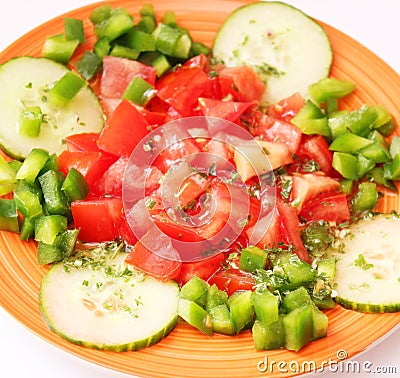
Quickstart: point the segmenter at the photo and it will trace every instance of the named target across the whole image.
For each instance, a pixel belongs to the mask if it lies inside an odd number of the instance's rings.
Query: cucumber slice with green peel
[[[80,253],[67,261],[54,265],[43,279],[40,291],[40,306],[42,314],[50,329],[72,343],[101,350],[121,351],[138,350],[153,345],[169,334],[177,324],[178,317],[177,312],[178,308],[179,288],[175,281],[161,282],[135,269],[124,262],[127,254],[111,248],[98,247],[88,252]]]
[[[240,7],[227,18],[217,33],[213,46],[213,54],[216,59],[223,62],[228,66],[250,65],[265,81],[266,85],[263,102],[274,103],[297,92],[308,97],[308,86],[329,75],[332,62],[332,49],[328,36],[324,30],[318,23],[295,7],[279,2],[265,2],[261,1]]]
[[[332,285],[337,292],[336,301],[344,307],[362,312],[372,312],[379,313],[400,311],[400,217],[389,214],[379,214],[369,218],[365,218],[350,226],[346,236],[336,242],[337,249],[329,249],[329,255],[337,258],[335,278]]]
[[[46,58],[18,57],[8,61],[0,66],[0,146],[10,157],[23,160],[33,148],[41,148],[53,153],[59,154],[65,148],[64,137],[73,134],[87,132],[100,132],[104,124],[104,117],[101,106],[97,97],[87,84],[64,106],[57,106],[48,101],[48,93],[55,83],[67,73],[71,71],[65,66]],[[38,136],[30,137],[19,130],[21,115],[27,107],[39,106],[43,116]]]

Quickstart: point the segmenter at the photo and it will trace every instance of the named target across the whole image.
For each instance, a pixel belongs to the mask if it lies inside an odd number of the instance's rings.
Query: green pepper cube
[[[140,16],[145,17],[143,16],[152,17],[154,20],[155,18],[155,14],[154,7],[152,4],[148,3],[145,4],[141,7],[139,12]]]
[[[193,276],[193,277],[181,287],[180,297],[187,300],[192,301],[203,307],[204,307],[206,303],[209,284],[197,276]]]
[[[86,80],[90,80],[95,77],[96,74],[101,71],[102,65],[102,59],[95,53],[90,51],[86,51],[79,61],[77,65],[77,68],[79,72]]]
[[[209,286],[207,294],[205,309],[210,312],[210,310],[214,307],[224,304],[226,304],[228,299],[228,295],[226,291],[221,290],[214,284],[210,286]]]
[[[67,196],[70,201],[82,200],[85,199],[89,192],[89,186],[85,178],[79,171],[72,167],[69,171],[62,184],[61,189]]]
[[[188,59],[191,49],[192,44],[192,40],[189,34],[181,34],[181,35],[171,55],[179,59]]]
[[[173,56],[176,47],[181,36],[180,31],[167,25],[160,23],[156,28],[152,34],[156,41],[156,49],[160,52],[167,55]]]
[[[100,23],[106,20],[106,19],[110,18],[112,10],[112,6],[110,4],[106,4],[100,6],[93,9],[89,16],[90,21],[95,25]]]
[[[109,55],[116,57],[126,58],[127,59],[136,60],[139,56],[140,52],[132,48],[118,44],[115,44],[111,49]]]
[[[302,286],[295,290],[288,292],[284,297],[282,301],[282,304],[284,309],[286,313],[289,313],[299,307],[306,305],[313,303],[312,302],[311,298],[306,288]]]
[[[295,125],[300,128],[303,133],[309,135],[316,134],[325,136],[330,138],[331,134],[328,119],[323,113],[321,109],[315,104],[311,101],[307,100],[304,105],[299,111],[292,119],[291,122]]]
[[[357,158],[356,156],[350,154],[339,152],[334,152],[333,157],[332,164],[333,168],[341,174],[345,179],[356,180],[358,179]]]
[[[252,293],[252,300],[257,319],[265,326],[267,326],[277,321],[279,317],[279,298],[270,292],[268,291],[262,292],[258,292],[256,291]]]
[[[74,229],[70,230],[67,230],[56,236],[53,244],[47,244],[43,242],[39,242],[37,252],[38,263],[41,265],[49,264],[60,261],[69,256],[73,254],[79,231],[80,230]]]
[[[153,85],[149,83],[145,80],[138,76],[135,76],[131,81],[124,92],[122,96],[123,99],[126,99],[138,105],[142,106],[146,105],[149,101],[157,93]]]
[[[280,315],[276,321],[268,325],[264,325],[260,320],[256,320],[252,328],[252,334],[255,350],[269,350],[281,348],[285,345],[285,330],[283,324],[283,315]]]
[[[352,203],[354,210],[358,212],[363,212],[371,209],[376,205],[378,198],[377,184],[370,182],[363,182],[359,184],[358,191],[354,197]]]
[[[332,151],[336,151],[346,153],[353,154],[365,147],[366,147],[373,143],[373,141],[369,139],[361,137],[355,134],[347,132],[336,137],[330,145],[329,148]]]
[[[140,30],[133,29],[126,34],[126,42],[127,46],[135,50],[140,52],[149,51],[156,51],[156,45],[154,37],[150,34]]]
[[[347,128],[355,134],[362,136],[368,135],[375,123],[377,118],[377,113],[373,107],[363,106],[359,109],[357,109],[349,113],[348,117],[346,119]]]
[[[47,213],[51,215],[60,215],[68,217],[70,216],[70,209],[68,200],[66,195],[62,189],[63,179],[60,172],[50,170],[45,173],[38,178],[42,190],[44,201],[44,207]]]
[[[339,136],[340,135],[348,131],[347,129],[346,122],[346,117],[349,113],[349,111],[347,110],[341,110],[329,114],[328,117],[328,124],[330,129],[331,135],[333,140]]]
[[[79,92],[87,83],[84,79],[75,73],[71,71],[69,71],[57,81],[54,85],[50,90],[48,94],[48,98],[49,102],[56,106],[62,107],[67,105]]]
[[[142,16],[137,25],[137,26],[134,27],[138,30],[139,30],[143,31],[149,34],[153,33],[155,30],[157,25],[155,20],[153,17],[149,16]]]
[[[374,129],[379,129],[384,126],[391,122],[392,122],[392,117],[390,113],[381,105],[377,104],[378,105],[373,105],[371,106],[374,110],[377,116],[377,117],[373,126]]]
[[[19,180],[23,179],[33,184],[38,174],[41,170],[47,161],[49,157],[49,153],[47,151],[40,149],[33,149],[28,155],[25,159],[17,173],[15,177]]]
[[[209,313],[203,308],[196,303],[192,301],[181,298],[178,305],[178,315],[189,324],[196,328],[203,333],[207,335],[211,336],[213,332],[212,327],[211,319]]]
[[[385,163],[389,161],[390,161],[390,154],[387,148],[380,143],[374,140],[371,144],[358,151],[360,154],[373,161],[376,163]]]
[[[315,83],[310,85],[308,89],[311,96],[317,102],[324,102],[332,98],[336,99],[344,97],[352,92],[355,88],[355,84],[351,82],[330,77],[322,79]]]
[[[42,202],[42,194],[41,190],[34,185],[25,180],[21,179],[18,183],[17,187],[14,192],[14,198],[17,208],[25,218],[31,219],[35,217],[43,214]]]
[[[398,136],[393,136],[392,141],[391,139],[390,150],[390,154],[393,159],[396,155],[400,154],[400,137]]]
[[[364,177],[367,172],[368,172],[376,166],[375,162],[371,160],[360,154],[360,155],[357,156],[357,166],[358,176],[360,179]]]
[[[38,174],[38,177],[50,170],[58,171],[59,169],[59,163],[57,155],[54,153],[55,154],[51,154],[42,168]]]
[[[24,217],[22,220],[20,227],[20,240],[29,240],[29,239],[34,237],[35,222],[35,218],[30,218]]]
[[[26,106],[21,112],[19,123],[19,133],[24,136],[33,138],[39,135],[43,118],[43,114],[41,108],[38,106]]]
[[[154,52],[146,52],[141,54],[138,60],[144,64],[151,66],[155,68],[157,77],[160,77],[165,73],[172,67],[166,56],[156,51]]]
[[[285,336],[285,345],[286,349],[297,351],[307,344],[312,340],[313,334],[313,305],[309,304],[295,309],[283,317],[283,324]]]
[[[210,54],[211,50],[209,47],[204,44],[200,42],[192,42],[190,53],[191,56],[195,56],[200,55],[202,54],[208,56],[206,55]]]
[[[34,229],[35,236],[35,240],[47,244],[53,244],[57,236],[67,230],[68,221],[66,217],[59,215],[43,215],[45,216],[38,217],[35,222],[35,231]]]
[[[69,40],[63,35],[56,35],[46,39],[42,48],[42,56],[63,64],[67,64],[79,44],[79,40]]]
[[[171,11],[165,11],[162,18],[162,23],[167,25],[169,26],[173,26],[177,25],[177,21],[176,17],[175,12]]]
[[[209,312],[211,320],[213,331],[217,333],[228,335],[234,335],[235,331],[232,320],[230,312],[228,306],[224,303],[211,308]]]
[[[0,196],[2,196],[11,192],[14,191],[17,185],[16,177],[16,173],[15,171],[10,164],[6,162],[2,156],[0,154]]]
[[[265,269],[268,255],[266,251],[263,250],[256,246],[249,246],[249,247],[242,249],[240,259],[239,265],[240,269],[248,272],[252,272],[258,269]]]
[[[78,19],[68,17],[64,17],[64,27],[65,35],[66,39],[71,40],[77,40],[80,42],[78,43],[83,43],[85,40],[83,21]]]
[[[16,205],[14,199],[6,199],[0,198],[0,229],[4,231],[8,231],[17,233],[19,232],[19,228],[18,215]]]
[[[390,164],[390,177],[392,180],[396,180],[396,181],[400,179],[400,153],[395,155],[391,163]]]
[[[351,194],[353,189],[354,181],[349,179],[344,179],[340,180],[340,191],[347,195]]]
[[[316,271],[307,263],[300,259],[297,255],[293,253],[292,255],[291,253],[289,259],[281,264],[282,268],[287,276],[290,282],[295,285],[298,285],[309,282],[315,279],[316,275]]]
[[[111,47],[110,42],[107,37],[102,37],[98,39],[94,45],[93,50],[94,53],[101,59],[109,54]]]
[[[110,11],[110,16],[106,18],[102,21],[94,24],[94,31],[97,37],[97,38],[106,37],[111,41],[116,39],[134,27],[134,23],[133,18],[126,9],[122,8],[117,8]]]
[[[375,183],[383,186],[393,191],[397,191],[397,189],[392,180],[393,180],[390,173],[390,165],[393,163],[386,163],[383,167],[381,166],[376,167],[370,170],[366,173],[365,178]],[[389,173],[387,172],[388,170],[389,168]]]
[[[255,314],[254,309],[252,302],[252,292],[249,290],[237,293],[229,303],[231,315],[235,330],[238,333],[253,323]]]
[[[318,277],[321,277],[329,281],[331,281],[335,278],[336,270],[336,258],[332,257],[328,257],[318,261],[317,265],[317,269]]]

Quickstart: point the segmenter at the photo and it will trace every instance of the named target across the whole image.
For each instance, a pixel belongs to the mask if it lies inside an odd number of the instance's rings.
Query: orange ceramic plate
[[[310,344],[297,353],[284,350],[267,351],[255,351],[250,331],[235,337],[217,335],[210,337],[204,336],[185,324],[181,324],[165,339],[156,345],[138,352],[117,353],[97,351],[71,344],[48,330],[39,312],[38,296],[40,283],[46,269],[37,265],[34,243],[20,242],[18,235],[4,232],[0,234],[0,304],[13,316],[34,333],[53,344],[77,356],[110,369],[138,376],[149,377],[253,377],[264,374],[282,376],[309,371],[329,360],[336,361],[346,355],[337,355],[339,347],[349,357],[355,356],[393,329],[400,321],[400,313],[390,314],[364,314],[346,310],[338,306],[327,312],[329,319],[328,337]],[[323,23],[333,45],[334,55],[333,76],[357,82],[357,89],[343,104],[351,109],[364,104],[382,103],[393,115],[396,121],[400,121],[400,112],[395,99],[400,98],[400,77],[387,65],[375,55],[354,40]],[[156,0],[156,10],[160,16],[166,10],[174,10],[181,25],[190,29],[194,38],[211,46],[216,31],[230,12],[249,1],[204,0],[197,2],[182,0]],[[39,55],[44,40],[47,36],[62,33],[64,15],[43,24],[14,43],[0,55],[0,63],[19,55]],[[69,17],[85,19],[85,27],[89,37],[81,51],[93,44],[94,38],[88,16],[96,4],[67,13]],[[379,204],[379,210],[400,210],[398,196],[386,194]],[[124,6],[135,15],[143,2],[134,0],[109,1],[115,6]],[[282,372],[275,366],[272,373],[269,363],[282,361]]]

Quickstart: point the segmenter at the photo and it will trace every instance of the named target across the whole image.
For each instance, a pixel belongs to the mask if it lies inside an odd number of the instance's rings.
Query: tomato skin
[[[306,159],[313,160],[318,163],[321,168],[322,172],[330,176],[338,177],[332,174],[335,170],[332,167],[333,152],[329,150],[329,146],[326,140],[323,136],[317,135],[309,136],[303,135],[303,138],[299,147],[297,154],[300,159]]]
[[[103,68],[100,83],[100,98],[111,98],[120,99],[127,87],[134,77],[140,77],[153,85],[155,84],[156,76],[156,72],[154,68],[143,64],[139,62],[124,58],[109,56],[105,56],[103,59]]]
[[[145,119],[133,104],[126,100],[122,100],[112,114],[108,120],[105,127],[101,131],[97,144],[101,150],[117,156],[130,156],[137,144],[149,133],[148,126],[149,126]]]
[[[154,253],[148,249],[139,241],[134,245],[132,250],[127,257],[125,261],[129,264],[133,265],[148,274],[164,282],[171,280],[177,280],[181,269],[181,263],[175,260],[165,258],[159,255]]]
[[[211,285],[215,284],[219,289],[227,292],[229,297],[230,296],[237,291],[250,290],[254,290],[255,281],[253,276],[249,273],[236,268],[230,268],[226,269],[221,269],[218,271],[208,279],[208,283]]]
[[[100,242],[111,241],[119,237],[119,223],[120,225],[123,209],[122,200],[113,198],[101,198],[103,199],[98,199],[75,201],[71,203],[71,209],[75,228],[80,229],[79,236],[80,239],[87,242]]]
[[[311,263],[311,258],[303,244],[300,233],[299,224],[300,224],[296,208],[292,206],[281,201],[277,201],[276,206],[280,217],[281,227],[280,231],[281,233],[281,242],[287,245],[292,245],[294,248],[296,253],[300,259],[308,263]]]
[[[276,119],[282,120],[286,122],[290,122],[290,121],[299,111],[303,107],[305,102],[303,96],[297,92],[292,95],[288,97],[283,99],[276,104],[273,104],[268,107],[267,112],[268,115]]]
[[[192,115],[193,107],[197,102],[198,97],[201,95],[208,83],[208,77],[201,67],[184,66],[172,72],[168,73],[159,79],[156,85],[157,93],[157,97],[167,103],[177,111],[181,115],[185,117]]]
[[[77,169],[85,178],[92,192],[93,191],[97,181],[108,168],[112,164],[116,161],[112,155],[104,154],[102,152],[82,151],[71,151],[65,150],[58,156],[59,170],[66,176],[71,168]]]
[[[186,262],[182,263],[180,273],[178,278],[178,282],[182,285],[191,279],[195,275],[200,278],[206,281],[218,270],[219,270],[223,261],[225,261],[225,257],[226,257],[224,253],[220,253],[204,260],[191,262]]]
[[[350,212],[346,195],[342,193],[326,196],[320,196],[309,202],[303,207],[299,215],[307,221],[315,221],[324,220],[328,222],[335,222],[337,225],[350,219]]]
[[[221,93],[221,100],[227,96],[232,96],[233,100],[241,102],[250,102],[255,100],[258,101],[262,98],[263,93],[265,89],[265,84],[254,71],[254,70],[249,67],[244,65],[239,67],[224,67],[218,71],[218,77]]]
[[[212,117],[216,117],[224,119],[232,122],[236,122],[244,112],[245,112],[257,104],[254,102],[245,102],[225,101],[202,97],[198,99],[199,104],[202,115]]]
[[[97,152],[101,152],[97,145],[97,142],[99,137],[99,133],[82,133],[70,135],[65,138],[66,145],[68,151],[76,151]]]

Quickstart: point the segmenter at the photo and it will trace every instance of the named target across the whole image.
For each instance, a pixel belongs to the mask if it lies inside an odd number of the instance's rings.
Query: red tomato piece
[[[199,98],[198,100],[200,108],[202,115],[212,117],[216,117],[224,119],[232,122],[236,122],[244,112],[245,112],[257,104],[254,102],[241,102],[227,101],[217,100],[209,98]]]
[[[307,136],[304,135],[298,150],[297,154],[301,160],[307,159],[312,160],[318,163],[324,173],[328,175],[332,176],[332,172],[336,171],[332,167],[333,152],[329,150],[329,146],[325,138],[319,135]]]
[[[147,81],[154,86],[156,78],[156,72],[154,68],[143,64],[137,61],[124,58],[109,56],[105,56],[103,59],[103,66],[102,75],[100,83],[100,96],[103,98],[113,98],[120,99],[127,87],[134,77],[139,77]]]
[[[145,119],[133,104],[126,100],[122,100],[109,119],[101,132],[97,143],[99,148],[102,150],[117,156],[130,156],[136,146],[149,132],[148,128],[149,126]]]
[[[119,226],[121,220],[123,209],[122,201],[120,199],[110,198],[104,198],[100,199],[87,200],[79,201],[75,201],[71,203],[71,209],[75,228],[80,229],[79,236],[80,239],[87,242],[100,242],[111,241],[119,237]]]
[[[101,152],[70,151],[64,150],[58,157],[59,169],[65,176],[72,167],[79,171],[85,178],[88,183],[91,190],[95,190],[95,184],[98,180],[108,168],[108,167],[115,162],[115,157]]]
[[[334,222],[338,224],[350,219],[350,212],[346,195],[342,193],[340,193],[325,197],[319,197],[307,203],[302,209],[299,216],[303,218],[307,221],[315,221],[324,220],[328,222]]]
[[[157,97],[167,103],[172,107],[180,114],[185,117],[190,116],[193,110],[193,106],[197,103],[197,99],[201,95],[208,83],[208,75],[199,67],[192,67],[182,67],[161,77],[157,83],[156,87],[157,91]]]
[[[287,245],[291,245],[294,247],[295,251],[299,258],[308,263],[311,263],[311,258],[303,244],[300,233],[299,225],[300,225],[299,219],[297,213],[297,209],[294,207],[281,201],[277,201],[276,206],[279,214],[281,225],[281,241]]]
[[[246,233],[249,239],[251,244],[255,244],[261,248],[271,248],[277,245],[281,240],[281,226],[280,217],[278,212],[275,207],[271,216],[262,218],[256,223],[250,226],[246,231]]]
[[[258,101],[261,99],[265,89],[265,84],[254,71],[254,70],[249,67],[244,65],[239,67],[223,67],[218,73],[219,85],[220,83],[222,98],[231,95],[235,101],[245,102]]]
[[[295,202],[299,212],[302,208],[307,201],[309,201],[320,195],[325,194],[331,193],[337,191],[340,187],[340,182],[326,175],[321,172],[317,173],[306,173],[308,174],[293,173],[292,180],[292,185],[291,200]]]
[[[165,282],[172,279],[177,280],[178,279],[181,267],[181,263],[175,258],[176,256],[175,252],[168,240],[158,236],[159,247],[166,251],[167,255],[162,256],[147,248],[142,242],[138,241],[134,246],[125,261],[129,264],[131,264],[148,274],[160,280]]]
[[[300,93],[294,93],[294,94],[280,101],[276,104],[270,105],[267,110],[267,114],[271,116],[276,119],[285,120],[283,121],[289,122],[298,112],[304,105],[305,102],[304,99]]]
[[[123,212],[120,223],[118,225],[118,231],[119,237],[123,239],[124,241],[132,246],[137,243],[137,238],[136,236],[132,230],[126,218],[125,212]]]
[[[99,133],[82,133],[78,134],[74,134],[66,137],[65,140],[68,151],[72,151],[101,152],[97,145],[97,141],[99,137]]]
[[[216,255],[200,261],[190,262],[186,262],[182,263],[180,273],[178,278],[178,282],[182,285],[189,281],[194,275],[206,281],[217,271],[221,268],[221,264],[225,259],[225,253],[220,253]]]
[[[226,269],[222,269],[218,271],[213,275],[209,278],[208,283],[211,285],[215,284],[219,289],[227,292],[230,297],[235,291],[250,290],[254,290],[255,281],[253,276],[249,273],[236,268],[230,268]]]

